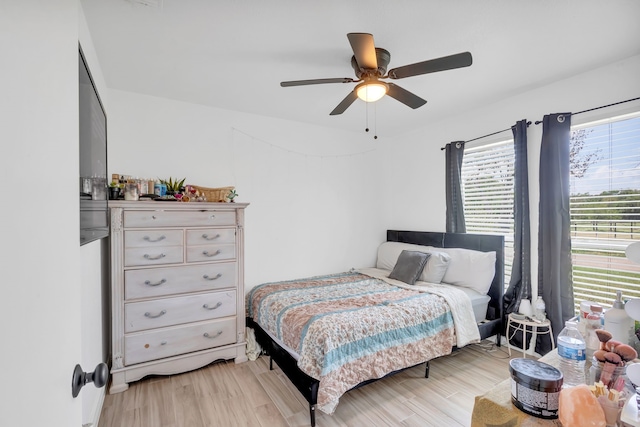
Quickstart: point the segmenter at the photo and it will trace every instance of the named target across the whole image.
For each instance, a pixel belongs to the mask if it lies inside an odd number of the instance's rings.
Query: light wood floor
[[[248,426],[266,427],[289,426],[309,426],[309,405],[275,364],[273,371],[269,371],[269,358],[262,355],[257,361],[244,363],[222,362],[180,375],[148,378],[131,384],[126,392],[105,396],[99,427],[161,427]],[[335,413],[331,417],[317,410],[316,423],[318,427],[341,426],[433,426],[443,427],[469,426],[475,397],[487,391],[499,382],[509,377],[507,347],[496,347],[489,341],[459,349],[450,355],[431,361],[430,378],[424,379],[424,364],[347,393],[342,397]],[[519,357],[516,350],[512,357]]]

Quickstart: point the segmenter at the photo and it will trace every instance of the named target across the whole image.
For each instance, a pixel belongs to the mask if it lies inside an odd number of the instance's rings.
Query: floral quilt
[[[318,409],[329,414],[334,412],[342,395],[361,382],[380,377],[399,369],[410,367],[434,358],[449,354],[456,343],[454,323],[450,307],[442,296],[408,289],[392,285],[380,279],[356,272],[345,273],[258,285],[247,294],[247,314],[273,336],[299,354],[298,367],[308,375],[319,380]]]

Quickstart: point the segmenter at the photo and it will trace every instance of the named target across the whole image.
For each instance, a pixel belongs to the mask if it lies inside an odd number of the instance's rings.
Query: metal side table
[[[538,334],[550,334],[551,348],[554,349],[555,345],[554,339],[550,322],[548,319],[541,321],[534,320],[528,316],[524,317],[521,315],[515,315],[511,312],[508,316],[507,329],[506,327],[507,344],[509,355],[511,357],[511,346],[510,341],[518,331],[522,331],[523,335],[522,346],[523,358],[526,358],[527,341],[527,335],[530,327],[530,331],[532,334],[534,344]]]

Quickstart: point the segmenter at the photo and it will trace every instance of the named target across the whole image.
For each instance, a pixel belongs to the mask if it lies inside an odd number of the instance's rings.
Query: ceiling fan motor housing
[[[374,70],[372,69],[361,69],[356,60],[355,55],[351,57],[351,64],[353,68],[358,79],[363,79],[372,76],[381,77],[385,75],[390,61],[390,53],[386,49],[380,48],[375,48],[376,54],[377,64],[378,68]]]

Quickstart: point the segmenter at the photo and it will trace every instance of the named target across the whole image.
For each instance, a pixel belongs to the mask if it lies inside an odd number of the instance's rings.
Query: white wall
[[[263,282],[347,270],[352,267],[372,265],[375,259],[375,247],[386,238],[381,224],[380,207],[384,197],[379,191],[380,168],[376,168],[378,144],[367,134],[348,133],[263,117],[114,90],[109,90],[109,172],[149,178],[187,178],[188,183],[209,187],[235,186],[239,194],[238,201],[251,203],[246,212],[246,290]]]
[[[439,149],[449,141],[469,139],[509,127],[520,119],[539,120],[547,113],[581,110],[635,97],[640,91],[640,56],[620,62],[486,106],[481,110],[465,112],[453,118],[430,124],[420,131],[375,141],[367,134],[338,132],[311,126],[114,90],[110,90],[110,172],[150,177],[187,177],[188,182],[211,187],[235,185],[240,195],[239,200],[251,203],[247,211],[247,289],[266,281],[337,271],[374,262],[376,244],[385,239],[385,229],[445,230],[444,153]],[[533,264],[532,269],[533,293],[537,292],[537,269],[538,167],[541,127],[533,125],[529,129],[529,150]],[[573,124],[636,107],[632,104],[576,116]],[[507,132],[492,138],[497,140],[511,135]]]
[[[386,194],[398,193],[399,197],[385,200],[383,228],[411,229],[444,231],[446,206],[444,182],[445,178],[445,153],[439,149],[451,141],[471,139],[510,127],[518,120],[527,119],[533,122],[541,120],[544,114],[567,112],[576,112],[637,97],[640,93],[640,54],[608,66],[588,71],[574,77],[526,92],[514,97],[486,106],[479,110],[465,112],[437,123],[432,123],[420,131],[404,135],[383,146],[379,152],[385,159],[387,166],[383,182]],[[537,231],[539,192],[538,172],[542,125],[532,125],[528,128],[528,148],[532,253],[532,294],[537,296]],[[640,109],[640,101],[578,115],[572,117],[572,124],[579,124],[600,118]],[[510,131],[485,140],[496,141],[511,137]]]
[[[2,1],[0,16],[0,38],[2,94],[0,101],[0,139],[4,153],[0,157],[0,175],[4,188],[0,209],[2,296],[0,300],[0,325],[2,336],[0,356],[0,424],[8,426],[81,426],[81,402],[71,397],[71,375],[81,356],[81,303],[78,182],[78,67],[77,59],[78,21],[77,0]]]
[[[110,336],[110,325],[109,266],[108,262],[109,252],[108,239],[103,239],[83,245],[80,249],[81,277],[81,340],[82,354],[79,362],[86,373],[94,370],[98,364],[109,360]],[[78,2],[79,11],[78,18],[78,39],[103,105],[108,112],[109,105],[107,89],[89,30],[79,0]],[[106,392],[106,387],[96,388],[92,383],[83,388],[78,398],[82,403],[82,424],[97,424],[102,406]]]

